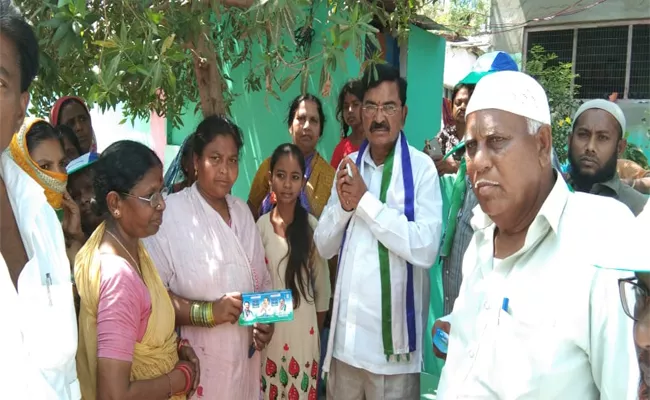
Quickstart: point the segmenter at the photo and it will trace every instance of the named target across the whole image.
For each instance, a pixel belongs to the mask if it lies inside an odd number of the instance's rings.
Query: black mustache
[[[383,123],[379,123],[373,122],[370,127],[370,131],[373,132],[376,130],[390,130],[390,128],[388,125],[388,124]]]

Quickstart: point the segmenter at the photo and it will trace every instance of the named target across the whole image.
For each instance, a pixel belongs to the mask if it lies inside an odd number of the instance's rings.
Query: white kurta
[[[375,166],[368,150],[364,155],[363,177],[368,189],[354,212],[343,211],[334,183],[330,199],[319,221],[314,238],[320,254],[325,258],[330,258],[338,254],[346,224],[350,221],[345,245],[342,256],[342,272],[337,278],[331,331],[323,371],[328,372],[332,357],[354,367],[363,369],[375,374],[389,375],[421,372],[422,358],[422,335],[428,313],[429,281],[427,269],[434,263],[440,241],[442,218],[442,202],[437,172],[431,158],[409,146],[413,172],[415,221],[409,222],[404,214],[403,206],[399,209],[392,208],[379,201],[382,174],[384,166]],[[409,361],[387,361],[382,342],[381,285],[378,251],[378,241],[388,248],[391,266],[406,267],[407,260],[413,265],[414,291],[416,319],[416,350]],[[348,156],[355,162],[358,151]]]
[[[631,274],[600,269],[593,266],[604,253],[632,251],[612,245],[611,236],[625,234],[616,227],[634,217],[627,207],[613,199],[569,191],[563,179],[558,177],[555,185],[529,229],[523,249],[493,265],[493,240],[495,225],[477,206],[472,223],[475,233],[464,258],[462,285],[452,313],[447,318],[451,324],[448,354],[438,390],[438,399],[553,399],[582,400],[599,399],[622,400],[635,398],[639,379],[632,333],[632,320],[624,314],[618,292],[617,279]],[[509,299],[508,312],[501,310],[504,297]]]
[[[47,400],[75,400],[81,398],[76,373],[77,327],[72,292],[70,265],[66,253],[62,228],[52,207],[47,203],[43,188],[14,163],[7,154],[3,153],[0,158],[1,162],[0,174],[6,186],[12,209],[16,218],[22,240],[29,260],[19,276],[17,294],[6,273],[0,274],[3,289],[1,307],[17,307],[17,310],[0,310],[3,316],[0,337],[10,339],[1,341],[16,354],[23,354],[19,364],[13,357],[7,357],[0,375],[0,383],[4,391],[0,397]],[[5,390],[17,391],[17,396],[10,396]],[[7,270],[3,259],[0,268]]]

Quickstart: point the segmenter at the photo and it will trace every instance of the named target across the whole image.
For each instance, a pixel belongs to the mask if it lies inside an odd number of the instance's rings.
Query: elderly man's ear
[[[539,159],[542,166],[551,165],[552,141],[552,131],[550,125],[542,125],[539,130],[536,136],[538,153]]]

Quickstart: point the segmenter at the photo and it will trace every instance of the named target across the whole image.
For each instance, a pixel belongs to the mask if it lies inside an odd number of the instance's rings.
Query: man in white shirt
[[[377,67],[376,78],[370,71],[362,78],[365,86],[362,110],[362,117],[366,138],[360,149],[341,162],[333,187],[332,193],[314,234],[314,240],[321,256],[330,258],[340,253],[330,335],[323,371],[328,372],[327,399],[346,400],[419,399],[419,376],[422,360],[422,329],[426,326],[429,292],[427,269],[433,264],[440,241],[442,204],[437,172],[430,157],[410,146],[402,130],[407,113],[406,100],[406,82],[394,68],[383,65]]]
[[[72,293],[71,274],[61,226],[52,207],[47,203],[43,189],[16,164],[7,153],[3,152],[0,158],[0,318],[2,325],[0,336],[1,342],[6,344],[0,375],[0,385],[3,389],[2,398],[50,400],[75,400],[81,398],[76,373],[77,328]],[[28,89],[38,70],[38,43],[31,28],[9,0],[0,0],[0,150],[4,150],[23,121],[29,99]]]
[[[617,284],[619,273],[594,267],[622,250],[611,246],[611,237],[623,223],[635,218],[626,206],[611,198],[571,192],[562,177],[552,169],[550,157],[552,142],[548,101],[543,88],[525,73],[505,71],[485,77],[478,84],[467,109],[466,148],[467,172],[480,205],[475,209],[472,224],[475,232],[463,261],[463,280],[458,298],[447,320],[451,326],[447,356],[438,390],[438,399],[600,399],[621,400],[635,397],[634,387],[638,382],[638,367],[635,363],[631,321],[620,307]],[[437,321],[433,330],[444,325]]]

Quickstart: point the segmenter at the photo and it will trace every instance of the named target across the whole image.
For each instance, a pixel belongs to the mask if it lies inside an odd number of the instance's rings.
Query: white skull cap
[[[603,99],[595,99],[586,102],[579,107],[574,116],[572,124],[572,131],[573,129],[573,125],[580,115],[584,113],[585,111],[593,109],[599,109],[607,112],[613,116],[617,121],[621,128],[621,132],[626,133],[626,119],[624,114],[621,108],[616,104],[610,101]]]
[[[492,109],[505,111],[546,124],[551,125],[551,115],[547,97],[544,89],[534,78],[522,72],[514,71],[501,71],[484,76],[477,84],[466,109],[466,117],[472,113],[478,111]]]

